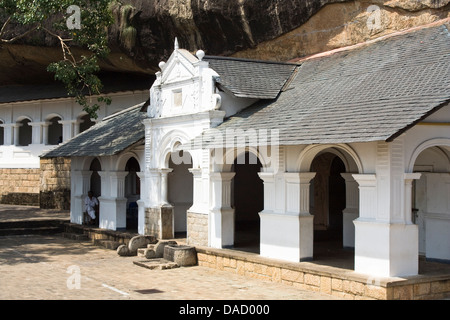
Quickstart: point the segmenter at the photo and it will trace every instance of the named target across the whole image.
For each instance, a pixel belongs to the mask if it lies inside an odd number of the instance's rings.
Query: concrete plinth
[[[388,277],[410,276],[418,274],[418,226],[413,224],[387,223],[358,220],[354,220],[355,228],[355,271],[365,274],[369,274],[373,276]]]
[[[158,239],[170,239],[174,238],[174,214],[173,207],[169,205],[165,206],[158,207],[152,208],[145,208],[145,234],[154,236]]]
[[[260,252],[261,256],[285,260],[295,262],[312,260],[313,254],[313,215],[285,214],[276,214],[264,212],[260,212],[261,222],[261,231]]]

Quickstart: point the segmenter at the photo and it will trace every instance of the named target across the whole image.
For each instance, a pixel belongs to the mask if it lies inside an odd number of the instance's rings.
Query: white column
[[[24,124],[20,123],[15,123],[11,126],[13,126],[14,135],[13,139],[14,143],[15,146],[19,146],[19,128]]]
[[[388,277],[418,275],[418,226],[411,223],[411,204],[406,205],[407,201],[411,202],[411,180],[420,176],[413,174],[402,175],[403,184],[392,183],[390,193],[383,189],[380,193],[379,188],[387,183],[385,181],[379,182],[379,177],[372,174],[364,175],[353,175],[360,187],[360,217],[354,221],[355,229],[355,271],[376,276]],[[387,215],[385,211],[387,207],[394,208],[401,208],[400,212]],[[404,217],[405,221],[390,221],[385,218]],[[380,207],[384,201],[391,206],[384,204]]]
[[[169,205],[168,198],[168,174],[173,171],[173,169],[165,168],[161,169],[159,171],[161,175],[161,205]]]
[[[211,189],[212,192],[211,199],[210,230],[210,246],[216,248],[231,247],[234,243],[234,210],[231,206],[231,183],[235,173],[233,172],[215,172],[210,173]]]
[[[418,179],[420,179],[421,174],[419,173],[406,173],[404,174],[405,192],[405,196],[404,209],[405,211],[403,216],[405,217],[405,223],[408,224],[412,224],[412,184],[413,180]]]
[[[145,207],[147,202],[148,204],[148,193],[146,183],[146,176],[145,172],[136,172],[136,173],[140,179],[140,188],[141,192],[139,201],[138,199],[137,201],[138,209],[138,232],[141,236],[145,234]]]
[[[346,207],[343,211],[343,248],[354,248],[355,244],[355,231],[354,227],[353,220],[357,219],[359,215],[359,195],[358,184],[353,177],[351,173],[341,173],[341,176],[345,179],[346,189]]]
[[[50,125],[46,122],[30,122],[29,124],[32,128],[32,139],[31,144],[47,144],[47,137],[48,125]]]
[[[284,173],[285,186],[284,194],[278,193],[276,197],[281,197],[285,199],[285,207],[284,212],[279,212],[270,208],[273,199],[264,203],[270,207],[260,212],[261,222],[261,242],[260,254],[263,256],[297,262],[302,261],[311,260],[313,256],[313,217],[309,211],[309,206],[310,182],[314,177],[316,173],[310,172],[301,173],[297,172],[293,173]],[[264,181],[265,195],[274,191],[274,176],[264,173],[259,175]]]
[[[126,204],[127,200],[125,197],[125,176],[129,173],[126,171],[109,171],[107,172],[99,172],[102,181],[102,197],[99,198],[100,206],[99,223],[99,227],[104,229],[115,230],[126,228]],[[106,193],[103,193],[104,189]]]
[[[62,124],[62,140],[63,142],[70,139],[75,135],[75,131],[74,129],[76,126],[77,121],[75,120],[61,120],[57,122],[60,124]]]
[[[4,145],[7,146],[14,144],[14,132],[15,124],[9,123],[8,124],[4,124],[0,125],[4,128]]]
[[[70,219],[71,223],[79,224],[83,224],[83,212],[85,211],[84,202],[85,197],[86,197],[90,187],[90,179],[92,172],[90,171],[83,171],[73,170],[71,173],[71,204]]]
[[[147,192],[148,198],[148,204],[145,204],[149,207],[157,207],[159,206],[161,202],[160,197],[161,199],[161,175],[159,171],[159,169],[155,169],[151,168],[153,169],[147,169],[146,172],[146,184],[148,188]]]
[[[189,210],[190,211],[198,213],[201,212],[203,201],[202,202],[203,190],[202,169],[198,168],[191,168],[187,170],[192,173],[193,177],[193,204]]]

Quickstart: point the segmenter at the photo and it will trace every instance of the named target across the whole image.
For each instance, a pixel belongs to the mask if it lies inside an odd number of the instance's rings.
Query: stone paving
[[[89,242],[81,242],[68,239],[55,235],[24,235],[20,236],[0,236],[0,300],[71,300],[75,299],[90,300],[103,300],[107,299],[124,300],[321,300],[336,300],[335,297],[301,290],[290,286],[251,279],[221,271],[199,266],[187,267],[165,270],[152,270],[134,265],[132,261],[143,258],[133,257],[119,257],[116,251],[94,246]]]

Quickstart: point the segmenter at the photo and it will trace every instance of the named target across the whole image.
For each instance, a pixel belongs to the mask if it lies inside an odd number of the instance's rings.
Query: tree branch
[[[32,32],[36,30],[41,26],[39,25],[38,25],[34,27],[22,34],[14,37],[10,39],[0,39],[1,42],[4,43],[12,43],[26,36]],[[0,35],[4,32],[3,27],[0,34]],[[6,25],[2,26],[5,27],[5,26]]]

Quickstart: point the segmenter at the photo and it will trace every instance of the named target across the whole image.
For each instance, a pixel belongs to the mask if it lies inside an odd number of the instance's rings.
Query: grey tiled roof
[[[107,156],[114,155],[139,142],[144,139],[144,127],[142,120],[146,117],[146,113],[140,111],[144,103],[140,104],[124,110],[106,118],[92,127],[48,152],[40,156],[45,158],[60,157],[93,156]]]
[[[221,78],[216,82],[220,88],[230,92],[237,97],[264,99],[275,99],[278,95],[290,77],[298,64],[265,61],[213,56],[205,56],[203,60],[209,62],[209,67],[218,73]]]
[[[390,141],[406,130],[450,101],[450,38],[448,26],[442,25],[393,36],[358,48],[304,61],[288,88],[281,93],[277,100],[261,101],[226,120],[216,128],[224,132],[228,129],[279,129],[279,145],[367,142],[372,141]],[[198,146],[208,147],[208,143],[216,139],[211,130],[195,140]]]

